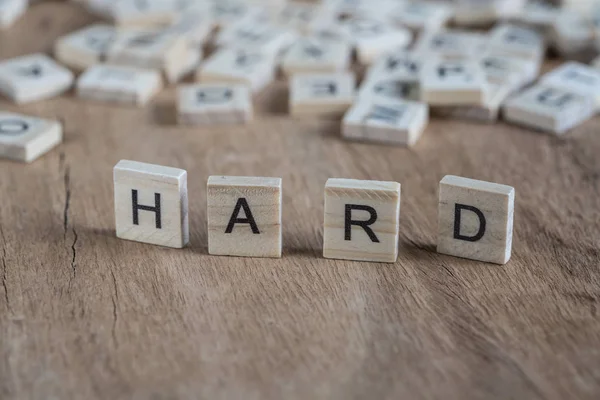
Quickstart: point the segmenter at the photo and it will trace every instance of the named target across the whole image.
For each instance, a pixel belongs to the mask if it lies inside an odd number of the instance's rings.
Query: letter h
[[[160,193],[154,193],[155,203],[154,207],[151,206],[141,205],[138,204],[138,192],[136,189],[132,189],[132,200],[133,222],[134,225],[139,225],[139,210],[155,212],[155,223],[156,229],[162,229],[161,218],[161,197]]]

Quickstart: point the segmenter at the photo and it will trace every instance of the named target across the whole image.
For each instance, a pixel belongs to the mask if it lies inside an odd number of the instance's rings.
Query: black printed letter
[[[351,238],[351,229],[352,225],[359,226],[363,228],[371,240],[372,242],[379,243],[379,241],[377,237],[373,231],[369,226],[376,222],[377,218],[377,213],[375,209],[369,206],[362,205],[346,204],[345,207],[345,240],[350,242]],[[358,221],[352,220],[352,210],[356,210],[367,211],[370,215],[370,219],[362,221]]]
[[[138,205],[138,191],[132,188],[132,200],[133,222],[134,225],[139,225],[139,216],[138,214],[139,210],[150,211],[155,213],[155,225],[157,229],[161,229],[162,226],[161,221],[161,197],[160,193],[154,193],[155,201],[155,205],[154,207],[142,205]]]
[[[460,240],[475,242],[479,240],[484,236],[486,227],[486,221],[485,217],[481,211],[477,208],[472,206],[460,204],[456,203],[455,206],[454,231],[454,238]],[[460,234],[461,220],[461,211],[462,209],[470,211],[476,214],[478,218],[480,223],[478,232],[473,236],[465,236]]]
[[[253,234],[261,234],[257,226],[249,206],[245,198],[239,198],[234,208],[232,215],[226,228],[225,233],[232,233],[234,227],[236,223],[245,223],[249,224]],[[241,207],[244,210],[245,218],[240,218],[238,217]]]

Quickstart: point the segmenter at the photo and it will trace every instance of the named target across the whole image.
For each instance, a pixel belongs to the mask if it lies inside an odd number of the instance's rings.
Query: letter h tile
[[[439,196],[438,225],[438,236],[437,251],[441,253],[476,260],[500,264],[505,264],[510,259],[511,253],[515,191],[513,187],[449,175],[444,177],[440,183]]]
[[[399,218],[400,208],[400,184],[396,182],[344,179],[333,178],[327,181],[325,188],[324,236],[323,253],[324,257],[329,258],[363,261],[388,262],[395,262],[398,254]]]
[[[181,248],[187,244],[189,239],[187,185],[187,171],[180,169],[125,160],[121,160],[114,168],[114,186],[116,233],[119,238],[170,247]]]

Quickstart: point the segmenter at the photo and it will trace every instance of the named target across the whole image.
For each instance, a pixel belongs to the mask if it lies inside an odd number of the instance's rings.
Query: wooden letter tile
[[[497,121],[499,117],[501,105],[513,91],[513,87],[509,85],[489,82],[488,87],[489,93],[487,103],[476,106],[440,106],[432,109],[432,116],[455,119],[461,119],[483,123],[492,123]]]
[[[124,239],[153,244],[176,248],[183,248],[188,242],[189,233],[188,222],[187,171],[180,169],[126,160],[121,160],[114,168],[114,192],[116,231],[117,237]]]
[[[330,178],[325,185],[325,197],[323,251],[323,257],[330,258],[363,261],[386,262],[392,263],[396,261],[398,252],[398,245],[401,185],[396,182],[344,179]]]
[[[77,95],[82,98],[100,101],[105,101],[131,105],[145,105],[162,87],[162,79],[159,71],[130,67],[107,65],[96,65],[89,69],[79,77],[77,84]]]
[[[584,95],[569,89],[555,87],[544,84],[538,84],[529,88],[506,101],[503,108],[504,119],[517,124],[557,134],[562,134],[593,116],[595,109],[593,96]]]
[[[359,99],[345,115],[343,121],[342,134],[345,138],[412,146],[419,139],[429,120],[429,110],[427,105],[419,102],[380,98],[380,97],[365,98]]]
[[[503,54],[527,59],[540,60],[544,55],[545,50],[544,39],[539,33],[534,30],[513,25],[507,24],[497,25],[490,33],[489,46],[492,50]]]
[[[259,24],[252,22],[236,24],[224,30],[218,34],[216,42],[219,47],[225,47],[238,49],[246,51],[259,52],[273,57],[277,55],[279,51],[291,45],[297,36],[287,29],[271,26],[269,23]]]
[[[0,3],[0,30],[9,28],[18,18],[24,14],[27,8],[28,0],[2,0]]]
[[[432,60],[425,63],[421,72],[421,100],[431,105],[479,105],[484,104],[487,100],[487,82],[482,68],[476,61],[458,60],[454,61],[446,60]]]
[[[411,32],[408,29],[400,27],[394,27],[384,23],[379,20],[370,18],[361,17],[352,19],[344,23],[342,30],[345,34],[348,40],[355,45],[359,62],[366,65],[373,63],[377,58],[394,49],[407,47],[411,42],[413,37]]]
[[[56,96],[61,94],[68,90],[72,85],[74,77],[72,72],[60,65],[44,54],[38,53],[7,60],[0,63],[0,92],[18,104],[41,100]]]
[[[244,123],[250,121],[253,116],[252,100],[250,91],[247,86],[234,84],[194,84],[179,87],[178,110],[178,121],[182,124],[200,125],[207,124],[227,124]]]
[[[441,180],[439,191],[438,234],[437,251],[444,254],[476,260],[500,264],[507,263],[511,255],[515,190],[509,186],[448,175]]]
[[[54,47],[54,56],[61,62],[69,67],[80,71],[102,62],[103,62],[110,47],[113,43],[117,35],[115,28],[109,25],[95,24],[64,36],[57,40]]]
[[[112,64],[143,68],[154,69],[164,71],[166,75],[171,76],[177,73],[185,63],[187,59],[189,48],[189,43],[184,36],[176,33],[165,31],[157,31],[148,30],[144,31],[130,31],[119,34],[113,45],[111,46],[107,56],[107,61]]]
[[[548,85],[573,91],[585,95],[594,96],[596,108],[600,108],[600,71],[588,65],[576,62],[568,62],[541,77],[540,82]]]
[[[60,122],[0,111],[0,157],[26,162],[31,162],[63,141],[62,125]]]
[[[274,79],[275,69],[275,57],[258,52],[249,52],[242,50],[225,48],[218,51],[214,54],[205,62],[200,67],[197,72],[197,79],[203,83],[239,83],[248,85],[254,93],[259,91]]]
[[[293,116],[316,115],[336,117],[341,117],[351,105],[354,99],[355,77],[350,73],[334,73],[332,74],[299,74],[292,77],[290,87],[290,112]]]
[[[487,42],[487,36],[481,33],[458,30],[445,30],[437,32],[424,32],[415,45],[413,52],[427,60],[434,56],[444,59],[448,59],[453,60],[471,58],[479,54],[485,49]]]
[[[116,2],[110,9],[110,13],[115,24],[120,27],[154,27],[165,26],[176,21],[181,14],[181,10],[178,9],[178,2],[165,1],[161,0],[121,0]]]
[[[412,1],[401,4],[392,11],[391,17],[393,21],[414,31],[436,31],[443,27],[451,18],[453,12],[452,7],[443,3],[431,3]]]
[[[343,71],[347,69],[350,63],[351,49],[350,45],[344,41],[324,40],[310,37],[298,39],[288,50],[282,62],[282,69],[287,76],[297,73],[330,73]]]
[[[213,255],[224,255],[250,257],[281,257],[282,250],[281,219],[282,188],[280,178],[217,176],[210,176],[207,185],[208,211],[208,243],[209,253]]]

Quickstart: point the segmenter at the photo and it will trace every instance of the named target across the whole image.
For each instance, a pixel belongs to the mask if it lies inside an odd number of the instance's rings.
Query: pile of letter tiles
[[[253,118],[253,96],[276,79],[285,79],[289,87],[288,110],[291,117],[340,119],[343,139],[413,146],[426,129],[430,118],[451,118],[483,123],[504,122],[559,135],[593,117],[600,102],[600,47],[600,0],[557,0],[550,2],[518,0],[318,0],[76,0],[74,6],[97,17],[94,23],[57,39],[52,54],[29,54],[0,61],[0,94],[19,105],[63,95],[73,89],[74,96],[85,100],[141,108],[166,86],[177,86],[177,123],[182,125],[249,124]],[[400,183],[330,178],[325,187],[324,257],[391,262],[396,261],[400,204]],[[502,264],[510,258],[515,193],[510,186],[447,175],[439,184],[438,252]],[[281,257],[281,178],[254,177],[211,177],[207,183],[209,250],[210,254],[267,257]],[[123,160],[113,168],[117,237],[178,248],[188,243],[187,171],[174,168]],[[62,122],[0,110],[0,156],[29,163],[62,142]],[[0,0],[0,35],[17,23],[28,8],[42,6],[23,0]],[[540,75],[546,54],[554,58],[554,68]]]
[[[600,102],[600,59],[592,60],[600,48],[600,0],[567,0],[548,2],[517,0],[318,0],[77,0],[78,7],[97,16],[97,22],[56,39],[52,56],[38,53],[0,61],[0,93],[19,104],[55,97],[75,87],[75,96],[84,99],[142,107],[167,85],[178,85],[176,98],[177,122],[182,125],[245,124],[253,120],[253,96],[276,79],[285,79],[289,86],[288,111],[292,117],[342,119],[341,136],[346,139],[412,146],[426,129],[430,118],[453,118],[488,124],[499,120],[559,135],[593,117]],[[38,121],[36,133],[25,140],[0,137],[0,155],[30,161],[56,144],[61,128],[51,121]],[[27,0],[0,0],[0,28],[9,29],[28,8]],[[13,132],[21,125],[14,114],[1,114],[0,125]],[[540,76],[540,70],[547,53],[556,58],[555,68]]]

